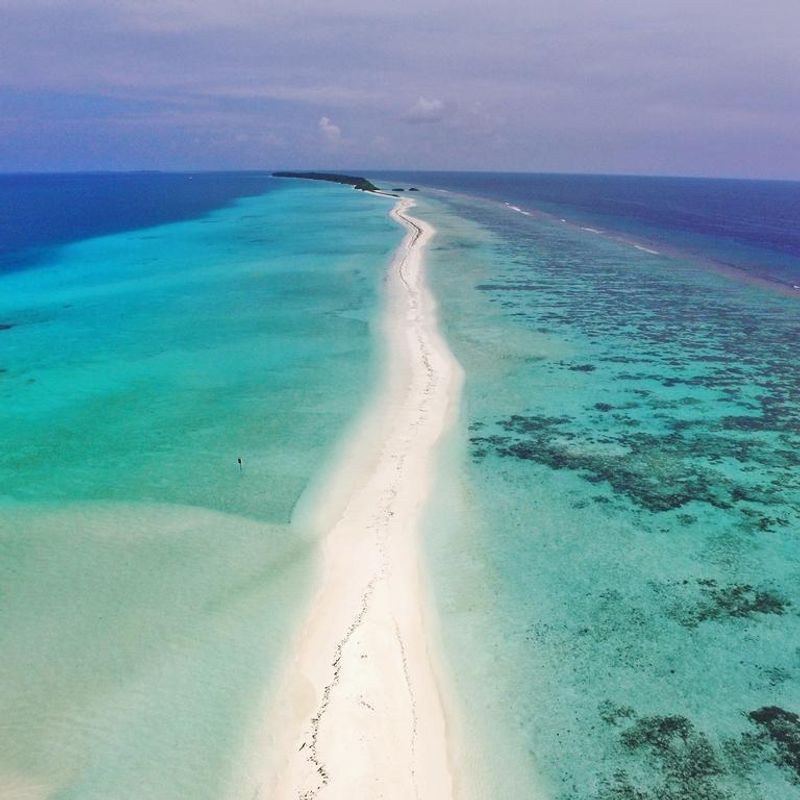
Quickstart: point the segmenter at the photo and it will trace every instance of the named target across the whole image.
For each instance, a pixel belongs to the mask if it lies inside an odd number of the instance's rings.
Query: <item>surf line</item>
[[[439,441],[456,419],[463,374],[439,330],[435,301],[425,282],[424,251],[436,231],[431,225],[410,215],[414,200],[402,198],[389,215],[407,231],[388,269],[383,327],[385,355],[388,367],[374,407],[350,444],[352,454],[361,452],[360,464],[341,463],[343,475],[334,480],[337,512],[322,534],[322,575],[294,653],[281,701],[290,711],[281,719],[286,734],[274,737],[279,751],[273,797],[295,800],[374,798],[449,800],[453,795],[453,779],[449,763],[444,708],[426,628],[429,623],[419,561],[420,517],[431,488]]]

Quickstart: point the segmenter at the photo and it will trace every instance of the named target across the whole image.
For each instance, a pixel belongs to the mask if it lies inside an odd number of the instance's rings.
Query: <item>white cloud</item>
[[[327,116],[323,116],[319,121],[318,126],[322,134],[326,141],[332,144],[338,143],[341,139],[341,128],[330,120]]]
[[[406,122],[415,123],[429,123],[441,121],[444,117],[447,110],[444,102],[438,99],[430,99],[420,96],[414,105],[404,114],[403,118]]]

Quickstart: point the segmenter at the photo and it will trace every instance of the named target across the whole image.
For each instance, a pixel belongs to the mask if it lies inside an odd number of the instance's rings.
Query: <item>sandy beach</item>
[[[418,548],[420,513],[429,493],[437,445],[456,415],[462,372],[438,331],[435,303],[424,282],[424,248],[436,231],[408,213],[414,201],[402,198],[393,208],[391,217],[407,231],[387,274],[387,298],[382,327],[385,335],[385,375],[375,403],[343,449],[329,484],[319,492],[315,520],[322,537],[321,581],[291,658],[271,720],[272,779],[255,793],[262,798],[427,798],[443,800],[453,795],[445,717],[428,643]]]

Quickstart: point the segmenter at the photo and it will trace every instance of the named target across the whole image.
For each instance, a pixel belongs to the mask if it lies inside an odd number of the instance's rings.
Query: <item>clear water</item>
[[[419,192],[420,213],[437,226],[428,270],[448,340],[467,373],[462,417],[445,450],[427,528],[427,560],[463,751],[456,752],[459,781],[467,796],[605,800],[784,800],[800,793],[800,471],[800,375],[795,354],[800,325],[797,299],[716,273],[679,253],[682,246],[783,284],[799,275],[794,212],[782,185],[726,196],[711,185],[628,184],[493,176],[430,180],[456,194]],[[242,796],[240,778],[263,726],[264,702],[314,575],[314,542],[293,511],[369,393],[377,371],[372,333],[383,269],[400,236],[381,200],[337,187],[229,175],[188,191],[188,176],[139,176],[121,185],[108,176],[27,183],[13,219],[20,183],[5,183],[0,324],[0,797],[211,799]],[[539,209],[670,246],[659,256],[535,212]],[[528,204],[532,217],[513,212],[503,203]]]
[[[476,773],[472,796],[553,798],[559,800],[712,800],[795,798],[800,792],[800,469],[800,375],[796,350],[800,335],[798,300],[717,274],[690,260],[642,253],[630,245],[540,217],[524,217],[500,203],[468,198],[422,191],[421,214],[439,229],[430,258],[430,276],[449,342],[467,375],[461,424],[449,443],[428,528],[429,568],[441,621],[442,643],[461,705],[460,725],[470,745],[461,755],[464,774]]]
[[[590,226],[617,237],[643,243],[656,249],[669,248],[700,257],[715,264],[735,267],[750,275],[790,288],[800,285],[800,182],[660,177],[549,174],[473,173],[427,173],[390,173],[392,181],[400,181],[470,196],[499,200],[525,213],[546,214],[579,226]]]
[[[230,204],[243,197],[264,194],[280,186],[266,172],[236,173],[168,173],[138,172],[134,173],[0,174],[0,272],[15,271],[31,267],[57,256],[54,252],[59,246],[90,238],[196,218]]]
[[[0,276],[0,738],[0,796],[20,798],[220,798],[236,783],[263,724],[265,695],[302,609],[315,564],[312,534],[292,519],[298,500],[323,467],[337,441],[365,401],[376,371],[372,331],[384,267],[401,234],[387,216],[387,201],[324,185],[273,181],[270,190],[232,202],[231,191],[247,195],[232,176],[199,204],[224,206],[197,216],[197,198],[169,195],[168,222],[142,229],[137,181],[130,215],[117,220],[112,234],[63,243],[58,232],[40,231],[33,258]],[[25,243],[8,251],[10,259],[31,251]]]

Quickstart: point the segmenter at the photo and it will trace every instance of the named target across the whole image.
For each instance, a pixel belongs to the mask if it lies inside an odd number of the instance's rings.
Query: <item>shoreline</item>
[[[424,280],[424,248],[436,232],[432,226],[407,214],[415,202],[404,197],[393,207],[390,217],[407,231],[388,268],[382,326],[386,369],[376,399],[341,452],[341,457],[318,497],[311,524],[321,535],[321,575],[303,627],[290,653],[285,676],[274,699],[268,746],[273,755],[269,778],[259,782],[254,798],[427,798],[443,800],[454,796],[444,707],[426,628],[426,598],[418,545],[422,508],[430,496],[440,441],[457,417],[462,373],[438,329],[435,302]]]

